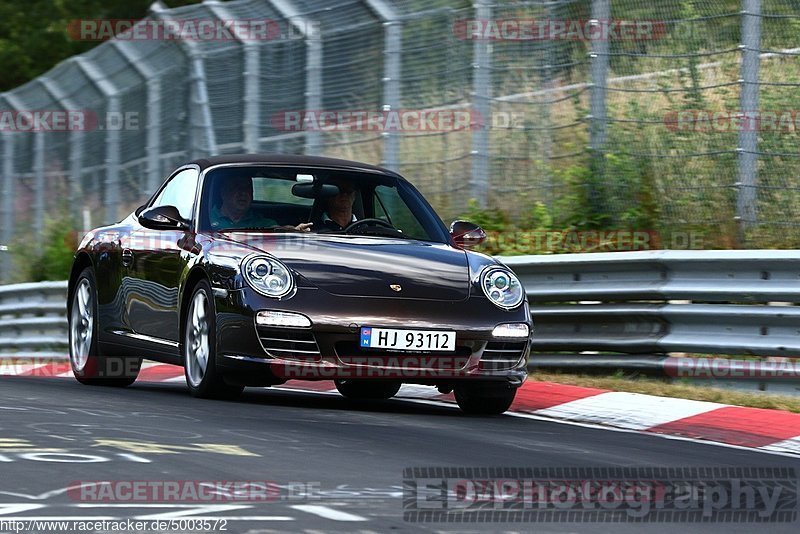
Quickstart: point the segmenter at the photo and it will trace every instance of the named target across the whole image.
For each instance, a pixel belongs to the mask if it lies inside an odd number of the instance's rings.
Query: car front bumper
[[[217,364],[229,380],[248,385],[278,384],[290,379],[311,380],[349,379],[398,380],[402,382],[445,386],[457,382],[475,380],[498,382],[513,387],[519,387],[527,377],[527,361],[530,349],[530,338],[493,338],[492,332],[496,325],[507,323],[526,323],[533,331],[527,303],[509,311],[499,309],[481,295],[456,302],[336,296],[318,289],[300,288],[292,298],[281,301],[270,299],[246,288],[214,296],[217,312]],[[447,330],[456,332],[456,350],[452,353],[391,351],[359,348],[361,326],[406,329]],[[310,319],[311,327],[265,327],[256,324],[256,314],[263,309],[302,314]]]

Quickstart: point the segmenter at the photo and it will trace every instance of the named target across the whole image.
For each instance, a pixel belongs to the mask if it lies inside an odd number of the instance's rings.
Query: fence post
[[[474,39],[473,48],[473,91],[472,108],[476,116],[471,121],[473,130],[472,141],[472,178],[470,190],[472,195],[481,207],[486,207],[489,187],[490,160],[489,147],[489,138],[491,123],[491,107],[490,103],[491,81],[491,43],[482,36],[470,36]],[[474,6],[476,19],[481,21],[492,19],[492,6],[488,0],[476,0]]]
[[[71,214],[76,222],[80,219],[81,211],[81,206],[80,202],[81,194],[81,185],[82,181],[81,176],[83,152],[84,131],[76,129],[71,131],[69,135],[69,200]],[[58,85],[51,79],[45,76],[41,76],[38,80],[44,88],[64,109],[71,110],[77,110],[81,108],[72,99],[68,98]]]
[[[245,66],[243,75],[245,80],[244,91],[243,143],[246,153],[259,153],[260,125],[261,121],[260,112],[260,47],[257,43],[247,42],[244,46],[244,58]]]
[[[211,155],[216,155],[217,151],[213,120],[210,108],[210,101],[207,89],[207,80],[205,72],[205,63],[203,57],[192,47],[187,47],[190,52],[192,87],[190,101],[190,111],[191,151],[193,158]]]
[[[45,205],[46,200],[45,195],[46,190],[45,185],[45,147],[46,141],[44,136],[46,132],[42,131],[38,131],[34,133],[34,149],[33,160],[34,182],[34,217],[33,226],[37,238],[42,238],[44,229]]]
[[[9,246],[14,235],[15,217],[14,209],[15,191],[14,160],[14,138],[11,132],[2,132],[3,150],[3,156],[2,173],[3,177],[2,202],[0,206],[2,210],[2,217],[0,221],[2,225],[0,240],[0,245]],[[0,281],[9,282],[8,274],[12,269],[11,257],[9,251],[0,251]]]
[[[400,80],[402,65],[402,24],[395,9],[387,2],[383,0],[366,0],[367,5],[375,12],[382,21],[384,32],[384,45],[383,106],[383,112],[399,111],[401,103],[401,91]],[[399,155],[399,147],[400,139],[399,132],[392,130],[387,130],[382,133],[384,144],[381,165],[392,170],[398,171],[400,166]]]
[[[111,43],[129,63],[131,67],[137,71],[146,82],[147,99],[146,110],[147,114],[146,135],[146,180],[144,196],[148,197],[157,190],[163,177],[159,162],[161,125],[161,92],[162,88],[160,75],[144,60],[135,53],[136,46],[131,46],[130,41],[112,40]]]
[[[306,83],[305,94],[305,109],[317,112],[321,110],[322,102],[322,59],[323,52],[321,30],[318,24],[305,19],[295,6],[293,2],[285,0],[268,0],[271,5],[278,11],[288,24],[294,26],[298,33],[303,36],[306,47],[305,79]],[[305,154],[317,154],[320,149],[320,133],[316,130],[305,130],[305,145],[304,150]]]
[[[189,153],[192,158],[203,157],[217,154],[217,148],[209,97],[207,89],[207,80],[205,72],[205,63],[202,53],[198,48],[197,44],[189,40],[178,40],[178,44],[185,53],[190,64],[190,80],[191,84],[189,108],[189,120],[190,142]],[[150,6],[151,15],[155,18],[168,21],[174,20],[170,10],[166,9],[160,2],[156,2]]]
[[[318,27],[314,26],[306,33],[307,58],[306,63],[306,110],[318,113],[322,108],[322,72],[323,50],[321,32]],[[320,133],[316,128],[306,131],[305,154],[318,155],[321,147],[320,140]]]
[[[234,38],[242,45],[243,61],[243,97],[242,148],[244,152],[259,153],[260,125],[261,121],[260,114],[260,47],[257,41],[249,41],[234,31]],[[237,20],[236,16],[228,9],[226,5],[215,0],[204,0],[203,4],[223,23]]]
[[[609,39],[599,38],[591,40],[591,74],[590,113],[589,117],[590,125],[590,144],[593,172],[595,179],[589,192],[591,204],[597,208],[596,204],[598,200],[599,192],[596,188],[604,175],[604,153],[607,136],[607,113],[606,109],[607,99],[607,83],[609,64]],[[591,17],[591,24],[603,28],[608,27],[611,16],[609,0],[592,0]],[[602,31],[595,34],[602,35],[608,35],[607,31]]]
[[[108,127],[112,122],[108,120],[110,116],[119,117],[121,113],[119,94],[117,89],[97,68],[95,64],[85,57],[81,56],[75,56],[74,61],[87,77],[107,99],[106,117],[98,117],[99,127],[106,128],[106,179],[105,202],[106,208],[105,223],[117,222],[120,199],[120,142],[121,136],[119,127]]]
[[[742,42],[740,46],[742,53],[741,76],[741,111],[745,117],[758,112],[759,100],[759,80],[761,37],[761,0],[742,0]],[[740,129],[738,141],[739,178],[736,184],[737,190],[736,219],[739,225],[739,244],[744,245],[746,228],[757,222],[756,193],[758,154],[758,132],[756,127],[745,127]],[[747,119],[748,124],[757,124],[754,115]]]

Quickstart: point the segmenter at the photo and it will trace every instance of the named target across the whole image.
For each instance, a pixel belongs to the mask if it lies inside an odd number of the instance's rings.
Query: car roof
[[[233,155],[222,155],[198,159],[190,162],[199,166],[201,171],[211,166],[227,164],[240,164],[244,163],[319,167],[377,173],[393,176],[400,177],[397,173],[387,169],[363,163],[347,160],[325,157],[287,154],[237,154]]]

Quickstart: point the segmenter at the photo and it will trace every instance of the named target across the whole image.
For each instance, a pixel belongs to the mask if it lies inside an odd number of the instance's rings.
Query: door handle
[[[127,248],[122,251],[122,264],[127,267],[129,267],[132,265],[134,257],[132,250]]]

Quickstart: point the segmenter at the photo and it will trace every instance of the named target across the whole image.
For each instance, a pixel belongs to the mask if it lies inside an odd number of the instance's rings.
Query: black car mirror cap
[[[459,220],[455,220],[450,226],[449,232],[456,245],[462,247],[469,247],[478,245],[487,239],[487,233],[478,225],[467,221]]]
[[[182,218],[176,206],[166,205],[164,206],[159,206],[146,209],[139,213],[138,218],[140,224],[147,228],[159,230],[185,230],[189,228],[188,222]]]
[[[330,198],[335,197],[339,192],[337,185],[331,184],[307,183],[297,183],[292,186],[292,194],[297,197],[310,199],[325,198]]]

